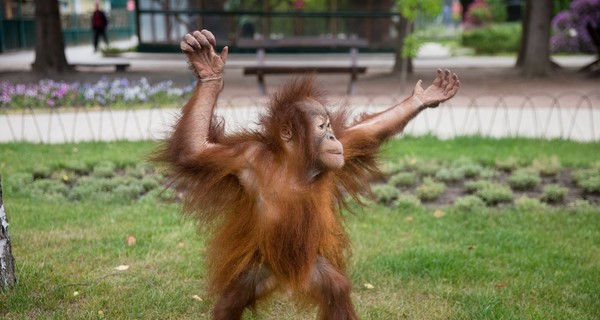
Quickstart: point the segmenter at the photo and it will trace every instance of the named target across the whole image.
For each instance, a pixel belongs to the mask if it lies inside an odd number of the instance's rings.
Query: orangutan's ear
[[[291,140],[293,135],[292,132],[291,127],[290,129],[289,125],[284,125],[281,130],[280,135],[282,140],[286,142],[290,141]]]

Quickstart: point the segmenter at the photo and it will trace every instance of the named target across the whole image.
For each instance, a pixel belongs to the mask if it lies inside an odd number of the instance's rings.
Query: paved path
[[[405,132],[416,135],[431,133],[447,139],[459,135],[478,134],[495,137],[518,136],[550,138],[563,138],[584,141],[600,141],[600,108],[592,103],[599,100],[598,95],[594,99],[578,98],[582,103],[565,108],[554,101],[541,106],[529,106],[526,99],[512,103],[521,108],[506,108],[506,98],[502,97],[500,101],[475,103],[467,97],[456,96],[447,106],[425,112],[410,123]],[[87,112],[79,111],[73,112],[33,113],[25,111],[17,114],[0,114],[0,142],[15,141],[25,141],[51,143],[89,141],[157,139],[167,130],[177,115],[177,110],[162,109],[117,111],[106,109],[101,111]],[[91,46],[68,47],[66,52],[69,63],[82,63],[98,61],[128,61],[132,71],[186,70],[186,63],[180,54],[127,53],[123,58],[104,58],[92,52]],[[433,50],[414,60],[415,68],[445,66],[452,68],[511,68],[515,62],[513,57],[448,57]],[[226,119],[230,129],[252,125],[261,108],[260,99],[245,99],[235,108],[219,108],[218,112]],[[271,54],[266,58],[269,64],[294,65],[317,62],[327,65],[349,64],[348,54],[290,55]],[[0,54],[0,71],[28,71],[35,57],[32,51]],[[372,69],[391,69],[394,57],[389,54],[360,54],[358,63]],[[358,100],[351,104],[357,111],[376,111],[391,106],[394,101]],[[251,54],[231,54],[228,63],[228,68],[241,68],[255,63],[255,56]],[[585,65],[594,59],[590,56],[565,56],[555,58],[561,65],[575,67]],[[118,42],[117,46],[130,47],[132,42]],[[221,105],[226,105],[231,101],[224,101]]]

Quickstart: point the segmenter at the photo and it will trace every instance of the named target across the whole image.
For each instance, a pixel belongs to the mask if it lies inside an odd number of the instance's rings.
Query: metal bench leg
[[[354,95],[355,91],[355,82],[357,78],[357,76],[356,72],[352,72],[351,74],[349,83],[347,89],[347,94],[350,95]]]
[[[257,73],[257,77],[259,89],[259,93],[262,95],[266,95],[266,87],[265,83],[264,76],[261,72]]]

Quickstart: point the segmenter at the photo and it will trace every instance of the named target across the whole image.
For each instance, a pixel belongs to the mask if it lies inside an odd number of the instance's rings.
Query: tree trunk
[[[3,290],[7,289],[15,285],[17,281],[14,264],[14,257],[12,256],[11,243],[8,233],[8,222],[4,208],[2,197],[2,193],[1,176],[0,178],[0,289]]]
[[[531,13],[531,5],[526,4],[524,9],[524,13],[523,18],[521,23],[522,25],[522,30],[521,37],[520,46],[516,63],[516,67],[521,67],[524,65],[525,55],[525,50],[527,46],[527,36],[529,29],[529,24]]]
[[[551,25],[552,11],[552,6],[542,1],[528,0],[526,4],[528,14],[527,21],[528,19],[527,33],[523,35],[526,37],[522,63],[521,68],[525,77],[544,77],[549,75],[552,70],[552,65],[550,57],[550,49],[549,42]]]
[[[412,22],[405,18],[400,15],[400,21],[396,24],[396,28],[398,32],[398,37],[395,50],[394,64],[393,68],[393,72],[398,72],[405,71],[408,73],[412,73],[413,71],[412,59],[410,57],[404,58],[401,56],[402,52],[405,38],[409,35],[412,26]]]
[[[35,46],[35,61],[32,65],[32,71],[44,74],[63,73],[73,70],[67,61],[65,54],[65,47],[61,27],[59,7],[58,0],[36,0],[35,7],[35,27],[36,31]]]

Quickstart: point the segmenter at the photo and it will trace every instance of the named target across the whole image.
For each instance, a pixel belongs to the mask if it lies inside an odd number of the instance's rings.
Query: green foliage
[[[415,173],[411,172],[400,172],[396,174],[389,178],[388,183],[393,186],[409,187],[415,185],[417,181],[417,177]]]
[[[440,182],[435,182],[431,177],[425,177],[421,185],[415,190],[417,197],[423,201],[431,201],[436,199],[444,192],[446,188],[445,184]]]
[[[512,173],[512,174],[507,180],[508,184],[515,190],[529,190],[534,188],[540,184],[541,179],[535,171],[527,169],[519,169]]]
[[[425,160],[421,161],[416,161],[416,169],[419,174],[426,176],[434,176],[440,168],[440,164],[436,161],[428,160]]]
[[[486,205],[484,201],[480,198],[476,196],[472,195],[468,195],[456,199],[454,202],[453,208],[459,212],[474,213],[480,212],[485,209]]]
[[[535,159],[530,166],[544,176],[553,176],[557,174],[562,168],[559,158],[554,155],[550,157],[542,157]]]
[[[398,197],[393,203],[393,207],[400,209],[409,210],[420,208],[422,204],[420,200],[420,199],[413,195],[412,194],[400,193]]]
[[[453,182],[457,182],[463,179],[465,175],[464,171],[459,168],[453,167],[444,167],[446,168],[442,168],[435,174],[435,178],[440,181],[447,182],[445,183]]]
[[[413,58],[417,56],[419,49],[422,44],[422,42],[419,37],[416,33],[412,33],[403,38],[403,42],[401,56],[405,58]]]
[[[392,204],[393,200],[397,199],[400,193],[398,189],[390,185],[383,184],[381,185],[376,185],[372,187],[373,193],[377,202],[386,205]]]
[[[511,189],[507,186],[502,185],[497,183],[490,183],[485,185],[476,191],[475,194],[483,200],[487,204],[491,206],[496,205],[502,203],[508,203],[512,202],[513,198],[513,193]]]
[[[578,199],[568,204],[567,209],[569,212],[574,213],[582,214],[583,213],[597,213],[599,209],[587,200],[582,199]]]
[[[590,193],[600,193],[600,175],[593,175],[588,177],[581,180],[578,184],[585,192]]]
[[[419,14],[426,16],[434,16],[440,13],[442,9],[442,2],[435,0],[395,0],[397,11],[398,9],[402,16],[411,21],[415,21]]]
[[[465,183],[465,188],[466,192],[471,193],[475,193],[480,190],[493,184],[493,182],[489,180],[481,179],[479,180],[469,181]]]
[[[48,178],[50,175],[51,174],[50,169],[48,166],[41,164],[36,164],[33,170],[32,175],[33,173],[33,178],[37,179],[42,178]]]
[[[513,53],[517,53],[520,45],[521,27],[519,23],[504,23],[502,24],[492,24],[487,26],[465,30],[462,35],[462,46],[474,48],[477,54],[490,54]]]
[[[522,196],[515,201],[515,208],[520,211],[526,212],[537,213],[541,213],[545,212],[549,210],[548,206],[536,199],[525,196]]]
[[[113,177],[116,173],[116,166],[113,162],[107,161],[102,161],[94,166],[92,174],[96,177],[103,178],[108,178]]]
[[[40,199],[45,199],[52,200],[57,199],[59,200],[64,198],[68,193],[68,189],[62,182],[49,179],[38,179],[33,181],[30,192],[33,198]]]
[[[496,159],[495,164],[497,169],[510,172],[520,167],[519,159],[515,156],[511,156],[504,158]]]
[[[550,184],[545,186],[544,185],[542,199],[543,200],[549,203],[555,203],[562,202],[567,194],[568,193],[568,189],[557,184]]]
[[[492,19],[493,22],[500,23],[505,22],[508,16],[506,8],[506,1],[504,0],[486,0],[487,4],[488,3]]]

